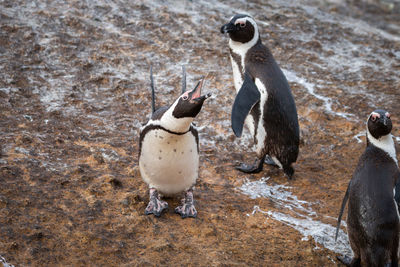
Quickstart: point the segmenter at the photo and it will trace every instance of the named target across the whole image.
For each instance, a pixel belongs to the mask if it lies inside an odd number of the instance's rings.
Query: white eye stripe
[[[375,112],[372,112],[370,116],[371,117],[376,117],[380,118],[380,114]]]
[[[188,91],[184,93],[181,97],[183,100],[187,100],[189,96],[188,97],[189,93]]]
[[[255,21],[252,17],[243,17],[245,18],[240,18],[236,20],[234,24],[237,25],[239,23],[241,23],[246,24],[247,22],[251,23],[254,28],[256,32],[256,34],[258,35],[258,26],[257,25]],[[258,40],[258,36],[257,35],[257,38]]]
[[[237,19],[235,22],[235,25],[240,24],[238,23],[242,24],[246,24],[247,20],[247,18],[239,18],[241,19]]]

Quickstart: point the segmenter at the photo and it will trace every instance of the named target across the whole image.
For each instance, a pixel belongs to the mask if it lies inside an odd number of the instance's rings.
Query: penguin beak
[[[191,102],[194,101],[198,102],[199,100],[203,101],[211,96],[211,93],[209,93],[205,95],[201,96],[201,90],[204,84],[205,77],[203,77],[198,83],[194,89],[189,93],[189,97]]]
[[[235,25],[232,23],[230,22],[222,26],[220,31],[222,32],[220,33],[226,34],[224,33],[229,33],[235,31],[236,29]]]
[[[387,126],[388,122],[388,120],[386,116],[384,116],[383,119],[383,125],[386,126]]]

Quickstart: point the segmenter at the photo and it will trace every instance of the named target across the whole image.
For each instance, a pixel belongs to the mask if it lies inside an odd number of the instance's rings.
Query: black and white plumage
[[[146,214],[153,214],[157,216],[161,215],[162,211],[168,207],[167,203],[159,198],[159,193],[166,195],[172,195],[182,192],[186,193],[181,205],[174,210],[183,217],[195,217],[197,213],[193,201],[193,194],[192,189],[198,176],[199,160],[199,143],[198,132],[196,128],[192,123],[193,120],[201,110],[204,100],[208,98],[211,94],[201,95],[204,78],[200,81],[194,89],[190,91],[186,91],[185,72],[184,73],[182,93],[176,101],[170,107],[162,107],[156,110],[155,108],[153,79],[151,74],[153,101],[152,99],[153,113],[151,119],[140,129],[139,167],[142,178],[149,185],[150,191],[150,201],[146,209]]]
[[[262,170],[264,161],[268,155],[268,163],[276,165],[283,169],[286,175],[291,178],[294,172],[291,164],[297,160],[299,148],[299,127],[296,106],[287,80],[268,48],[262,44],[257,25],[252,17],[240,14],[233,16],[230,22],[222,26],[221,33],[228,33],[230,38],[229,42],[231,63],[232,64],[234,84],[237,94],[232,110],[232,129],[237,137],[241,137],[244,121],[254,138],[258,158],[253,166],[242,164],[236,168],[245,172],[258,172]]]
[[[344,197],[338,219],[336,238],[339,230],[341,218],[347,201],[349,202],[347,220],[349,241],[354,254],[353,260],[347,257],[339,258],[343,263],[349,266],[397,266],[398,257],[399,235],[400,226],[399,221],[398,204],[395,200],[395,188],[400,175],[393,139],[391,134],[392,124],[389,113],[383,110],[376,110],[370,114],[367,123],[367,146],[360,158]]]

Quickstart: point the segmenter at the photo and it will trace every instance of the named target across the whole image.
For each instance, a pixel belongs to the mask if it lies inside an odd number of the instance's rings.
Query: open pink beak
[[[205,77],[203,77],[198,83],[194,89],[189,93],[190,100],[195,100],[206,99],[211,96],[211,93],[209,93],[206,95],[201,96],[201,90],[204,84]]]

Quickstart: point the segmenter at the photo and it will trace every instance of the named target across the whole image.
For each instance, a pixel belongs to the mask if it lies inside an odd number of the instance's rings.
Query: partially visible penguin
[[[229,42],[231,63],[232,64],[234,84],[237,93],[232,110],[231,118],[233,131],[237,137],[241,137],[244,121],[254,138],[256,149],[257,159],[253,165],[241,164],[235,168],[247,173],[254,173],[262,171],[264,162],[279,166],[290,179],[294,173],[291,164],[297,160],[299,149],[299,127],[296,106],[287,80],[268,48],[262,44],[258,28],[254,19],[248,15],[239,14],[231,18],[230,22],[222,26],[221,33],[228,33],[230,38]]]
[[[398,207],[395,201],[395,186],[400,174],[394,144],[391,133],[392,125],[389,112],[382,110],[376,110],[370,114],[367,123],[367,146],[360,158],[343,200],[339,215],[335,240],[336,240],[340,224],[341,219],[347,200],[349,200],[347,220],[347,227],[350,244],[354,254],[353,260],[347,257],[339,258],[346,266],[398,266],[399,229],[400,231]]]
[[[152,214],[158,217],[168,207],[168,203],[160,199],[159,193],[167,195],[173,195],[184,191],[184,196],[182,200],[182,205],[176,208],[175,212],[181,215],[182,218],[191,217],[196,217],[197,213],[194,203],[193,196],[193,187],[198,177],[199,159],[199,144],[198,131],[192,123],[193,120],[201,110],[203,103],[211,94],[201,95],[204,78],[198,83],[194,89],[190,91],[186,91],[186,76],[183,68],[182,93],[176,101],[170,107],[162,107],[156,110],[155,106],[154,85],[152,71],[150,76],[151,80],[152,98],[152,117],[140,131],[139,167],[142,178],[149,186],[150,199],[145,211],[145,215]]]

